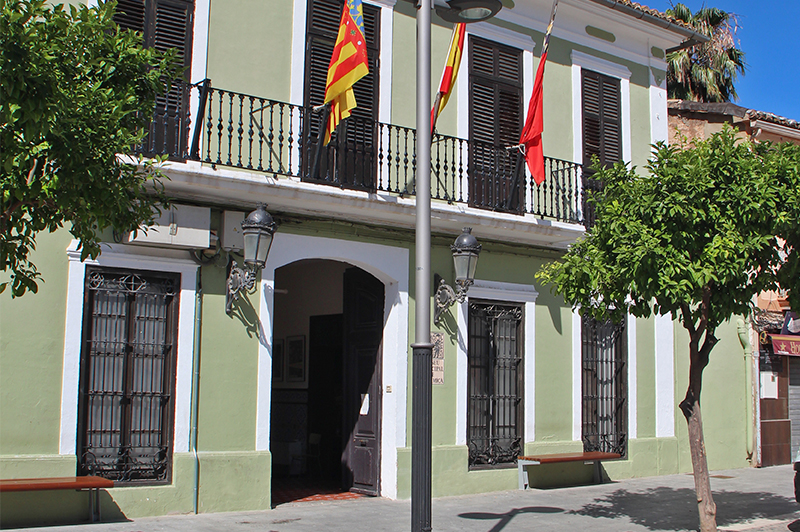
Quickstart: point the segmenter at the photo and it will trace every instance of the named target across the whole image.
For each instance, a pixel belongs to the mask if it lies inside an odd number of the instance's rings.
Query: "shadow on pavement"
[[[559,513],[565,510],[561,508],[536,506],[534,507],[516,508],[504,513],[472,512],[458,514],[458,516],[465,519],[484,520],[499,520],[488,532],[500,532],[505,526],[509,524],[516,515],[527,513]]]
[[[699,524],[695,494],[694,489],[659,487],[638,492],[632,492],[621,489],[584,506],[579,510],[574,510],[567,513],[598,518],[617,518],[621,516],[628,516],[632,522],[652,530],[696,530]],[[714,491],[713,495],[717,508],[717,524],[722,527],[758,518],[772,518],[794,512],[798,509],[798,504],[792,499],[765,492]],[[800,521],[796,521],[790,530],[800,532]]]
[[[800,520],[795,520],[786,527],[792,532],[800,532]]]

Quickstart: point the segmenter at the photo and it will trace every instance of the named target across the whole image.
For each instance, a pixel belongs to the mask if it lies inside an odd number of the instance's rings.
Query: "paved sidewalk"
[[[439,498],[433,500],[433,532],[589,531],[593,532],[686,531],[697,530],[698,518],[691,475],[672,475],[585,486],[542,490],[508,491],[477,495]],[[371,498],[345,501],[289,503],[268,511],[174,516],[137,519],[125,522],[28,529],[55,532],[317,532],[410,531],[410,502]],[[742,532],[800,532],[800,505],[794,501],[792,466],[712,472],[712,482],[720,530]]]

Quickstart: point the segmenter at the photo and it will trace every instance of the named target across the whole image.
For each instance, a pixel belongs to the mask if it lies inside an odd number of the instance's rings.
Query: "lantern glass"
[[[463,281],[474,280],[475,275],[478,255],[473,252],[459,252],[453,254],[454,261],[456,281],[465,282]]]

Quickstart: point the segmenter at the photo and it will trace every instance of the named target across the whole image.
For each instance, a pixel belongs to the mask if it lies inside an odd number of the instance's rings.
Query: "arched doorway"
[[[384,323],[384,285],[370,273],[344,262],[320,259],[305,259],[276,268],[274,282],[273,354],[270,443],[273,459],[273,504],[296,499],[314,493],[351,492],[378,496],[380,490],[381,378],[382,374],[381,353]]]

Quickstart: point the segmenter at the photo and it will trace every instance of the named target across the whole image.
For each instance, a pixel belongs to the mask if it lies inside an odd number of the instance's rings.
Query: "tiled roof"
[[[666,23],[694,32],[695,32],[695,29],[681,21],[670,16],[665,13],[630,0],[595,0],[596,2],[604,4],[612,8],[616,8],[617,6],[634,10],[646,15],[660,19]]]
[[[761,120],[800,130],[800,122],[770,113],[749,109],[746,116],[752,120]]]
[[[670,16],[665,13],[630,0],[616,0],[618,4],[626,5],[634,9],[677,25],[682,26],[688,29],[693,30],[693,28],[681,21]]]

